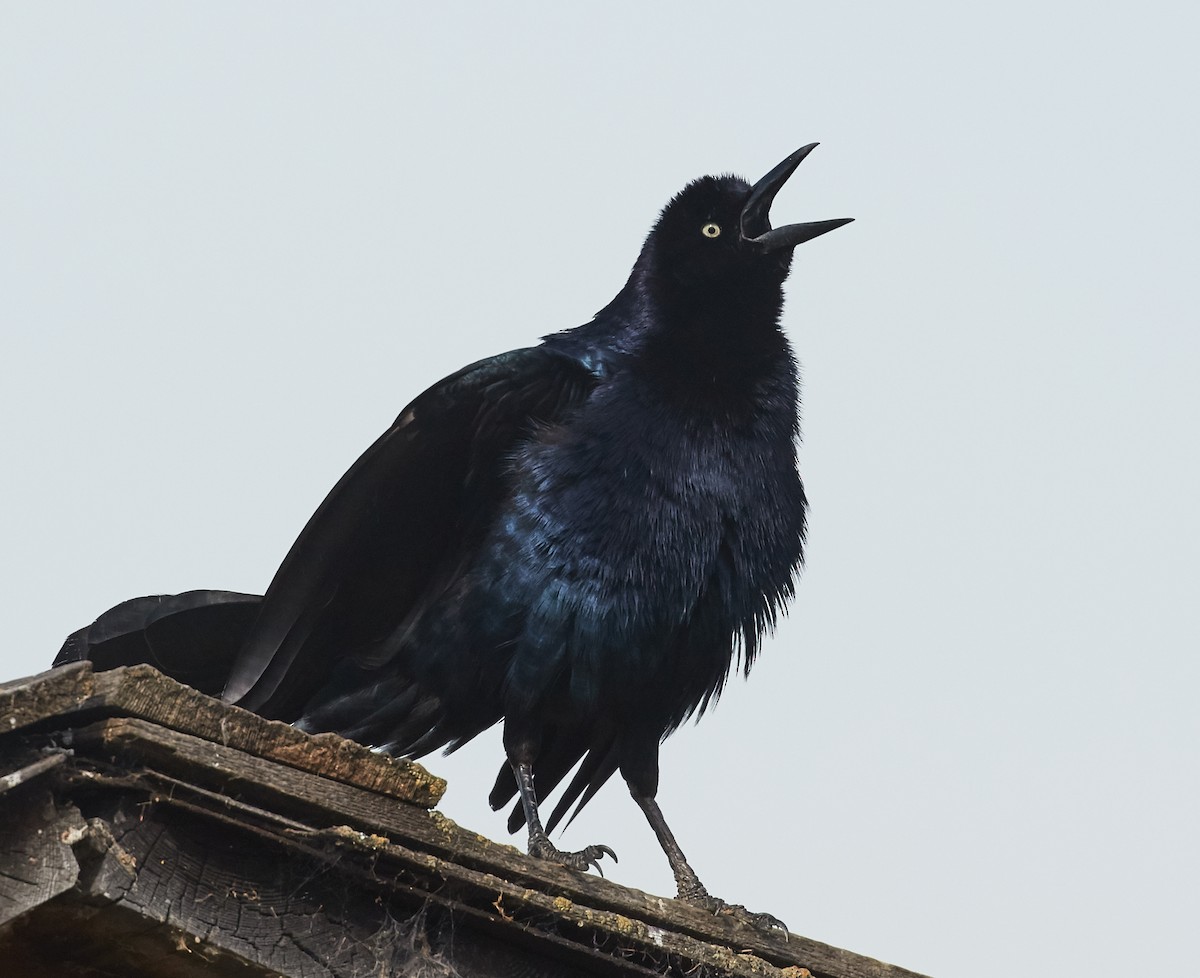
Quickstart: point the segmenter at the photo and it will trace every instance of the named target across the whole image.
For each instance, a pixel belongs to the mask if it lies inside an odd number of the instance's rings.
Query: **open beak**
[[[772,230],[769,218],[769,211],[775,196],[799,164],[819,144],[814,142],[797,150],[776,166],[753,186],[740,218],[740,228],[742,239],[765,253],[791,248],[851,222],[852,218],[829,220],[789,225]]]

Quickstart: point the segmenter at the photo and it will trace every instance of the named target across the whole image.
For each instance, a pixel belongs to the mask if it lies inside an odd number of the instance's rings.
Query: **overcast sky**
[[[1051,3],[479,4],[458,16],[436,4],[4,3],[0,8],[0,452],[0,569],[5,605],[1,679],[45,669],[66,634],[125,597],[208,586],[259,592],[325,492],[413,395],[462,364],[585,321],[619,289],[660,206],[689,179],[713,171],[759,176],[802,143],[822,141],[774,205],[777,223],[854,216],[857,223],[798,249],[784,319],[804,372],[802,470],[812,503],[810,554],[795,606],[747,682],[735,681],[718,709],[667,742],[660,804],[711,891],[781,917],[800,933],[941,977],[1184,972],[1193,966],[1200,907],[1200,664],[1200,499],[1198,15],[1194,4]],[[569,848],[605,841],[622,856],[610,877],[656,893],[674,893],[665,858],[621,785],[613,782],[560,840]],[[443,811],[461,823],[507,841],[484,799],[502,758],[497,736],[427,766],[451,780]]]

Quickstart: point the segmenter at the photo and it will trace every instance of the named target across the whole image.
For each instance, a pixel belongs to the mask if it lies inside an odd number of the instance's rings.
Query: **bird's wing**
[[[585,400],[597,378],[576,360],[539,347],[513,351],[475,363],[441,381],[415,399],[339,481],[309,521],[275,575],[254,626],[233,667],[223,695],[225,699],[269,716],[290,719],[321,683],[335,659],[354,654],[361,661],[381,656],[378,647],[410,613],[446,561],[458,560],[480,534],[505,493],[508,460],[517,444],[538,426],[555,422]]]

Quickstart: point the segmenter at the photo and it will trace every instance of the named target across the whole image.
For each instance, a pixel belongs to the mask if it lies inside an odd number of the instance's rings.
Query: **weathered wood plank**
[[[267,831],[227,825],[164,799],[160,804],[134,804],[127,815],[113,815],[107,853],[81,894],[92,904],[112,904],[131,912],[143,924],[171,925],[182,938],[182,945],[203,954],[225,953],[284,975],[319,974],[350,978],[414,972],[485,978],[513,974],[532,976],[591,973],[627,976],[669,973],[727,975],[733,978],[787,978],[798,971],[775,968],[755,957],[645,926],[641,922],[528,891],[486,874],[462,875],[424,855],[376,841],[360,844],[347,832],[274,835]],[[418,865],[417,874],[395,870],[394,855]]]
[[[498,976],[505,973],[494,961],[484,970],[463,971],[458,966],[459,949],[481,943],[470,928],[452,923],[445,909],[424,894],[389,895],[380,886],[360,886],[360,880],[343,872],[337,856],[301,851],[285,838],[270,840],[225,828],[218,832],[200,816],[156,808],[145,817],[127,819],[112,827],[118,844],[138,866],[136,885],[112,895],[144,920],[171,924],[251,963],[288,975],[325,975],[348,978],[424,972],[431,975]],[[578,968],[548,967],[547,954],[531,955],[491,939],[484,960],[502,954],[521,966],[508,973],[550,976],[581,973]],[[565,950],[574,958],[594,957],[594,949],[568,946]]]
[[[66,761],[66,753],[58,752],[46,755],[23,765],[17,769],[0,776],[0,795],[28,783],[52,770]]]
[[[74,710],[93,693],[93,675],[90,662],[77,662],[30,677],[19,679],[0,684],[0,734],[18,730],[51,717],[66,714]]]
[[[530,859],[512,847],[496,845],[483,837],[463,830],[437,813],[392,802],[356,788],[283,767],[241,752],[136,720],[114,719],[78,731],[75,738],[81,749],[91,743],[106,752],[137,756],[154,768],[278,812],[293,820],[307,820],[317,828],[344,824],[378,843],[408,869],[477,886],[480,873],[494,893],[520,894],[529,906],[597,926],[605,921],[621,934],[640,934],[639,940],[696,941],[751,953],[776,967],[805,966],[817,974],[851,978],[912,978],[914,973],[795,935],[785,944],[690,906],[613,884],[608,881]]]
[[[95,675],[96,694],[103,698],[110,712],[142,719],[283,764],[427,808],[433,808],[445,792],[446,783],[415,762],[382,754],[335,734],[310,735],[282,722],[270,721],[179,684],[147,665],[137,665]]]
[[[692,907],[528,858],[511,846],[497,845],[431,811],[445,785],[415,764],[386,757],[332,735],[314,738],[199,694],[142,665],[94,675],[85,662],[0,687],[0,848],[42,859],[34,880],[0,868],[0,891],[14,888],[12,924],[0,931],[0,951],[17,927],[81,899],[91,915],[121,912],[95,934],[115,963],[121,956],[104,934],[145,930],[145,973],[170,977],[206,973],[186,966],[170,941],[189,940],[218,959],[264,973],[364,976],[386,966],[380,948],[420,939],[442,956],[419,959],[428,973],[491,976],[515,940],[512,974],[648,974],[662,971],[761,978],[797,978],[808,968],[816,978],[920,978],[915,973],[794,935],[785,943]],[[254,861],[261,843],[290,865],[307,864],[310,884],[319,877],[332,887],[321,899],[359,908],[348,917],[318,900],[322,937],[313,937],[315,913],[270,902],[271,912],[294,920],[278,933],[268,923],[258,950],[216,937],[236,933],[266,905],[243,897],[254,892]],[[6,809],[34,793],[31,778],[52,780],[67,797],[126,798],[138,816],[117,826],[93,817],[75,820],[42,849],[10,845]],[[171,822],[164,810],[199,819],[203,844],[189,857],[153,841]],[[201,890],[184,899],[167,899],[164,915],[155,918],[151,903],[177,891],[170,874],[205,885],[218,907],[196,914],[194,929],[179,928]],[[447,945],[436,928],[403,930],[399,908],[420,906],[456,925],[461,939]],[[46,731],[69,732],[77,757],[36,754]],[[374,956],[354,956],[349,946],[375,946]],[[306,887],[294,885],[280,896],[303,897]],[[36,725],[33,738],[11,733]]]
[[[389,865],[406,866],[420,865],[446,882],[439,892],[454,894],[459,912],[469,909],[487,914],[493,922],[519,926],[524,922],[559,918],[558,930],[575,928],[590,935],[591,942],[601,948],[619,948],[628,956],[640,955],[649,961],[686,961],[688,969],[704,970],[740,978],[782,978],[797,965],[778,967],[745,949],[735,949],[662,926],[655,925],[617,911],[600,909],[557,896],[514,884],[505,879],[441,860],[431,861],[427,855],[392,842],[355,839],[348,833],[334,833],[340,844],[365,846],[374,857],[373,870],[379,876]],[[469,894],[475,897],[474,907],[468,905]]]
[[[10,921],[75,886],[79,869],[71,848],[85,824],[73,806],[59,811],[48,791],[30,790],[7,795],[0,809],[0,925]]]
[[[89,662],[77,662],[24,679],[0,685],[0,734],[80,713],[136,717],[290,766],[427,808],[433,808],[445,792],[445,782],[414,762],[385,755],[334,734],[309,735],[287,724],[267,720],[178,683],[149,666],[141,665],[94,673]]]
[[[373,830],[415,833],[445,847],[446,843],[431,826],[444,820],[420,806],[402,802],[340,781],[264,759],[234,747],[215,743],[137,718],[118,717],[99,721],[74,731],[76,750],[99,749],[103,755],[137,758],[140,762],[234,798],[244,797],[280,811],[333,824],[340,820],[368,826]]]

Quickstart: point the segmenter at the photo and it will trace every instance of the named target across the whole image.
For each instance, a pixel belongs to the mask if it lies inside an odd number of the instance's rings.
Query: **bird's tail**
[[[174,595],[153,595],[130,599],[106,611],[94,622],[67,637],[53,665],[90,660],[98,671],[147,663],[176,680],[211,696],[222,696],[236,658],[255,624],[263,596],[216,590],[196,590]],[[450,723],[440,700],[394,668],[368,671],[351,660],[341,662],[318,692],[301,707],[281,718],[311,733],[332,731],[394,755],[420,756],[442,747],[457,748],[501,717],[480,712],[465,723]]]
[[[195,590],[173,595],[153,595],[130,599],[106,611],[91,624],[69,635],[54,661],[55,667],[74,661],[90,660],[98,670],[148,663],[173,678],[212,696],[220,696],[234,659],[256,617],[262,596],[217,590]]]
[[[580,764],[572,780],[557,801],[545,825],[546,832],[552,832],[567,814],[574,803],[575,807],[566,822],[567,826],[584,806],[618,769],[615,736],[606,731],[590,740],[577,739],[560,732],[554,742],[555,746],[537,759],[537,782],[542,802],[558,786],[575,765]],[[492,809],[499,810],[517,795],[517,786],[508,763],[501,767],[489,798]],[[513,834],[526,824],[523,806],[519,800],[510,811],[507,828]]]

